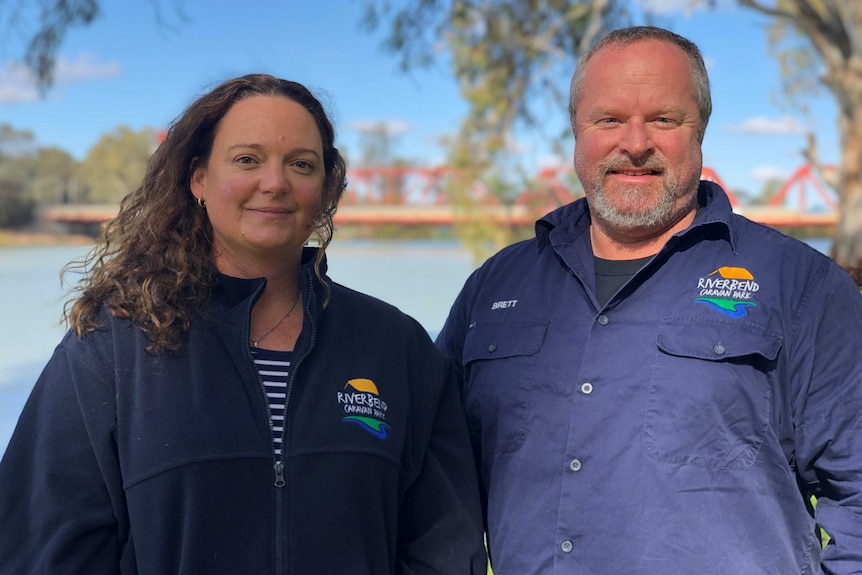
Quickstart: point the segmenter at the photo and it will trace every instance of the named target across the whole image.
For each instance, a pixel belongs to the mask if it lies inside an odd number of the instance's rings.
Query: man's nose
[[[652,151],[654,147],[648,128],[643,121],[635,119],[625,123],[622,129],[622,134],[619,143],[620,151],[631,157],[640,157]]]

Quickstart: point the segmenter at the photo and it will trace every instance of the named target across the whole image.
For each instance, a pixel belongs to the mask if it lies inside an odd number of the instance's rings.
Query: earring
[[[203,209],[206,209],[206,202],[204,198],[199,196],[196,200],[199,207]]]

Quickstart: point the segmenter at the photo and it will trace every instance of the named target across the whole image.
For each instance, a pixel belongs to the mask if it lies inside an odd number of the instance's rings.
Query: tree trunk
[[[862,264],[862,55],[853,54],[843,63],[844,67],[830,66],[826,81],[838,100],[840,149],[838,218],[831,255],[841,266],[859,268]]]
[[[845,188],[845,193],[840,202],[840,211],[831,254],[838,264],[848,268],[862,268],[862,182],[857,180],[849,183]]]

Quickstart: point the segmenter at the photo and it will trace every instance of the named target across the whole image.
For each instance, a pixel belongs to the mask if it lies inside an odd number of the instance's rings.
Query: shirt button
[[[569,553],[571,552],[573,548],[573,544],[568,540],[564,540],[561,544],[560,546],[561,550],[565,553]]]
[[[472,322],[468,325],[468,329],[471,329],[475,328],[476,324],[476,322]]]
[[[496,343],[492,343],[487,348],[489,352],[493,352],[496,351],[497,347],[497,345]]]
[[[583,394],[587,394],[588,395],[592,393],[593,389],[593,385],[588,382],[586,382],[581,385],[580,389]]]
[[[726,353],[726,349],[724,345],[719,343],[714,345],[713,348],[714,353],[718,355],[722,355]]]
[[[570,463],[570,469],[575,472],[577,472],[581,470],[582,466],[581,461],[577,459],[573,459]]]
[[[608,324],[609,322],[609,318],[605,315],[599,315],[597,319],[597,321],[600,325],[604,326]]]

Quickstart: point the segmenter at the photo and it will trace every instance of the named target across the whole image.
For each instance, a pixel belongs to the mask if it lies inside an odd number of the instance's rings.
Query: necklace
[[[258,347],[259,342],[263,341],[269,335],[285,321],[291,314],[294,310],[297,305],[300,295],[300,290],[298,285],[296,297],[292,305],[286,314],[271,328],[262,336],[252,341],[252,346],[256,348]]]

